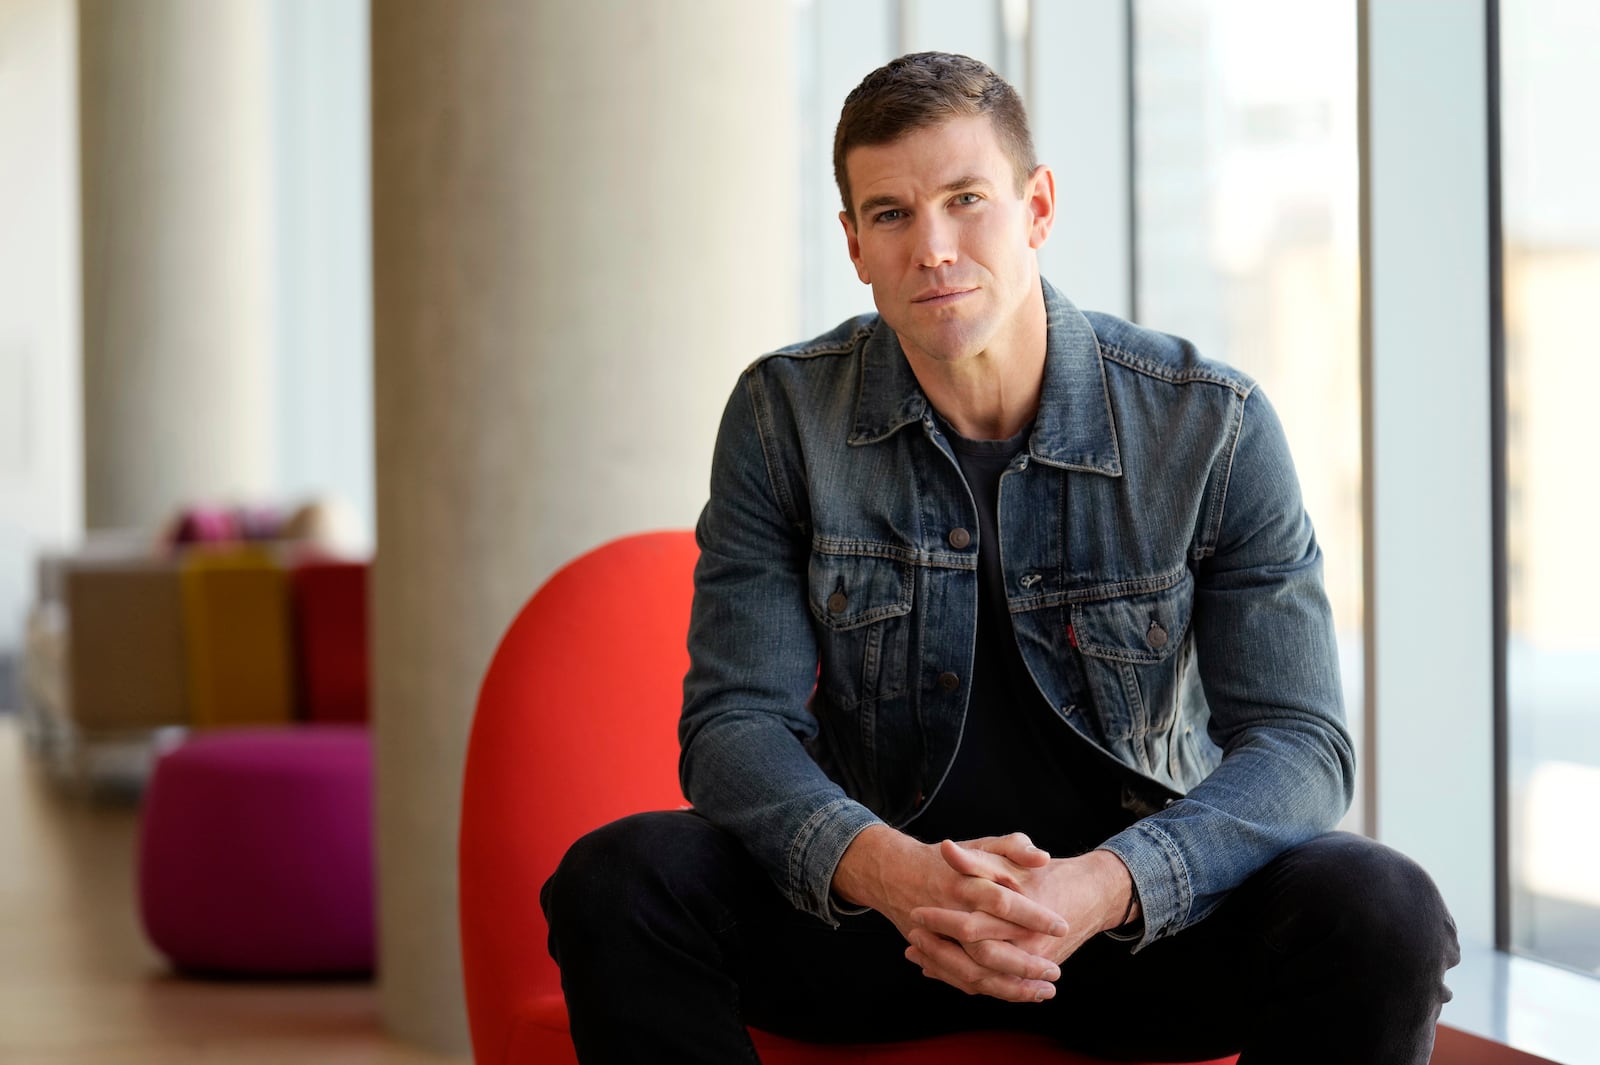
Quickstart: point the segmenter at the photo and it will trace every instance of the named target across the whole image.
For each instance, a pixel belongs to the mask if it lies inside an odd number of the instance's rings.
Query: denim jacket
[[[1343,714],[1331,613],[1321,584],[1321,559],[1278,419],[1253,380],[1199,355],[1189,343],[1103,314],[1084,314],[1046,284],[1048,339],[1040,406],[1027,448],[1002,475],[999,504],[1002,568],[1019,651],[1041,694],[1069,726],[1147,781],[1137,823],[1103,843],[1130,868],[1145,916],[1135,949],[1201,920],[1242,880],[1283,850],[1330,828],[1351,801],[1354,757]],[[858,832],[876,821],[902,826],[937,792],[961,738],[978,615],[976,510],[958,466],[891,328],[871,314],[758,360],[743,373],[723,415],[702,518],[680,736],[682,785],[695,808],[739,837],[796,907],[835,923],[829,887],[840,856]]]

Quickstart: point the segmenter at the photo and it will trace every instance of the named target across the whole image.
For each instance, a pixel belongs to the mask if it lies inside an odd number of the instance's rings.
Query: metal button
[[[1165,628],[1157,621],[1152,619],[1146,634],[1146,640],[1149,646],[1155,649],[1160,649],[1167,644],[1169,637]]]
[[[953,672],[947,671],[940,674],[937,679],[937,683],[940,688],[947,692],[953,692],[960,686],[960,678]]]
[[[954,549],[961,550],[967,548],[971,543],[972,539],[971,534],[964,528],[958,527],[951,530],[948,535],[948,542]]]
[[[846,609],[848,602],[848,598],[843,591],[836,591],[830,595],[827,601],[827,607],[830,612],[836,615],[842,613]]]

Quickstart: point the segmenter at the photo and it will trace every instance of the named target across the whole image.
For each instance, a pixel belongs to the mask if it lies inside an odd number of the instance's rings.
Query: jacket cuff
[[[840,798],[826,805],[811,815],[797,834],[790,848],[787,893],[796,907],[817,917],[831,926],[838,927],[838,916],[863,911],[839,906],[832,896],[831,885],[838,864],[844,852],[859,833],[872,824],[881,823],[881,819],[864,805],[852,799]]]
[[[1193,901],[1192,887],[1187,865],[1175,842],[1155,824],[1147,820],[1138,822],[1105,842],[1099,847],[1116,855],[1127,866],[1139,897],[1142,914],[1142,929],[1134,928],[1120,934],[1113,933],[1113,938],[1131,941],[1135,952],[1183,927]]]

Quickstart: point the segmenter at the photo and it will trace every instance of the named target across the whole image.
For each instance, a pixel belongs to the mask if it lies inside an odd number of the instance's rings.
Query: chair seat
[[[1046,1037],[1022,1032],[962,1032],[920,1040],[865,1044],[809,1044],[752,1028],[751,1035],[765,1065],[838,1065],[842,1062],[859,1062],[871,1065],[969,1065],[976,1062],[994,1062],[1009,1065],[1106,1065],[1099,1059],[1087,1057],[1065,1049]],[[525,1009],[516,1039],[516,1052],[508,1057],[513,1061],[535,1061],[550,1065],[576,1065],[577,1059],[569,1041],[566,1009],[560,993],[537,996]],[[1236,1059],[1224,1058],[1200,1065],[1227,1065]]]

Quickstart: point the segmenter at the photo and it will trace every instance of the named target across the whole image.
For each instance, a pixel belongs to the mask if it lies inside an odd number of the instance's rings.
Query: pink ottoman
[[[142,918],[149,940],[180,969],[263,976],[359,974],[372,971],[374,955],[374,915],[371,742],[366,728],[358,726],[320,725],[299,727],[234,729],[196,736],[162,757],[156,765],[145,799],[140,856],[139,889]]]

